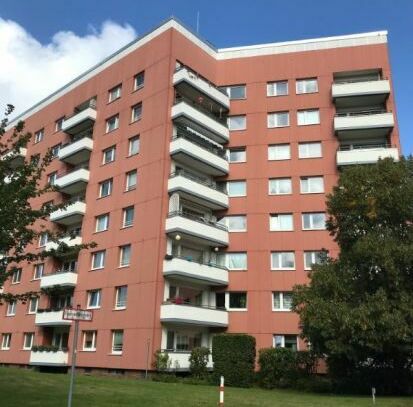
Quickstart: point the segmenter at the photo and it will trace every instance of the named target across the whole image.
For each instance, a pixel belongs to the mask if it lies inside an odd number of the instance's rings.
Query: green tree
[[[341,250],[337,259],[327,258],[322,264],[313,266],[309,284],[294,287],[293,308],[300,316],[303,336],[310,342],[313,350],[319,354],[326,357],[330,374],[338,386],[344,390],[370,391],[370,387],[376,387],[380,393],[413,393],[413,233],[412,229],[413,211],[413,158],[394,162],[390,159],[381,160],[375,165],[349,168],[342,172],[338,184],[327,198],[328,221],[326,226]]]
[[[4,117],[0,123],[0,276],[0,288],[4,285],[21,263],[37,261],[52,255],[57,251],[29,250],[30,244],[36,243],[41,233],[48,232],[49,239],[57,241],[59,235],[47,229],[47,219],[51,212],[64,207],[68,204],[57,204],[49,203],[39,207],[32,206],[33,200],[57,189],[44,182],[44,175],[53,157],[51,151],[47,151],[42,157],[33,157],[29,159],[20,159],[21,153],[26,148],[32,137],[31,133],[25,131],[24,122],[20,120],[15,127],[9,129],[9,117],[14,109],[12,105],[8,105]],[[39,293],[29,292],[14,294],[4,291],[0,296],[0,302],[14,300],[25,300]],[[93,243],[69,248],[73,250],[94,246]],[[57,250],[60,253],[70,249],[62,243]]]

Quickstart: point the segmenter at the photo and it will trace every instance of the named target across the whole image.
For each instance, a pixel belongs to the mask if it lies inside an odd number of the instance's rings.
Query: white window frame
[[[271,270],[279,271],[283,271],[285,270],[289,271],[297,269],[296,268],[295,255],[295,251],[282,251],[284,252],[279,251],[275,251],[270,253]],[[281,256],[279,260],[280,266],[276,267],[274,264],[274,256],[272,255],[278,255],[282,256],[284,254],[290,254],[292,253],[293,255],[293,260],[294,264],[293,267],[282,267],[282,258]]]
[[[33,297],[29,299],[28,309],[27,313],[30,314],[36,314],[38,307],[38,301],[39,303],[38,297]],[[35,306],[33,310],[32,309],[32,305],[35,304]]]
[[[286,143],[281,143],[283,144],[273,144],[268,146],[268,160],[271,161],[277,161],[290,160],[291,158],[291,148],[290,144]],[[286,150],[284,151],[288,151],[288,155],[284,156],[281,155],[283,154],[277,156],[277,148],[281,150],[284,149]],[[273,150],[274,158],[271,157],[271,153]]]
[[[14,300],[8,303],[7,304],[6,316],[14,316],[16,315],[17,305],[17,301]]]
[[[296,347],[298,352],[299,350],[299,344],[298,335],[296,334],[274,334],[273,337],[273,348],[276,348],[276,337],[278,337],[282,338],[281,341],[281,348],[285,348],[285,336],[295,336],[296,338]]]
[[[132,249],[132,245],[131,244],[127,244],[119,247],[119,268],[128,267],[130,266],[131,262]],[[129,256],[128,263],[122,263],[124,262],[125,250],[128,249],[129,251]]]
[[[99,198],[103,198],[111,195],[112,194],[113,184],[113,178],[112,178],[101,181],[99,184]],[[102,194],[103,190],[103,187],[107,182],[109,186],[108,191],[109,192],[105,195]]]
[[[305,250],[303,254],[304,270],[306,270],[311,271],[312,269],[311,265],[314,264],[318,264],[316,261],[317,255],[320,253],[322,253],[322,250]],[[311,257],[311,261],[310,265],[308,265],[307,260],[307,256],[309,253]]]
[[[143,111],[143,106],[142,102],[139,102],[131,107],[131,123],[137,122],[137,121],[141,120]],[[139,110],[139,115],[137,116],[136,114]]]
[[[22,275],[22,269],[20,268],[16,268],[12,275],[11,284],[17,284],[21,283]]]
[[[39,239],[39,247],[45,247],[48,242],[49,237],[47,232],[44,232],[40,234]]]
[[[291,178],[287,177],[283,178],[275,178],[269,179],[268,186],[268,191],[269,195],[291,195],[292,193],[292,182]],[[280,190],[279,185],[275,182],[277,181],[281,181],[284,180],[289,180],[290,184],[290,192],[285,192],[287,193],[281,192],[283,193],[279,192]],[[277,184],[276,193],[272,192],[271,183],[274,182],[276,186]]]
[[[115,161],[116,157],[116,146],[112,146],[107,148],[102,151],[102,163],[103,165],[108,164]],[[106,160],[106,153],[110,152],[110,159],[108,160]]]
[[[63,117],[65,116],[61,117],[55,121],[55,132],[61,131],[65,117]]]
[[[289,127],[290,125],[290,116],[289,111],[280,111],[278,112],[271,112],[267,114],[267,128],[271,129],[272,128],[280,128]],[[274,119],[280,115],[284,115],[286,114],[287,116],[287,124],[278,125],[278,120]]]
[[[126,178],[125,183],[125,191],[130,191],[136,189],[138,182],[138,173],[136,169],[134,170],[128,171],[125,175]],[[130,184],[132,175],[134,175],[135,179],[135,183],[134,184]]]
[[[232,233],[245,232],[247,231],[247,216],[245,215],[231,215],[224,217],[220,222],[227,226],[228,230],[228,232]],[[236,217],[241,217],[245,219],[245,229],[230,229],[229,226],[229,218],[234,218]]]
[[[106,214],[102,214],[95,217],[95,233],[106,231],[109,229],[109,225],[110,215],[109,213],[104,213]],[[101,219],[102,221],[103,219],[103,228],[100,229],[99,227]]]
[[[101,307],[102,294],[102,290],[100,289],[95,289],[93,290],[88,290],[87,293],[87,309],[100,309]],[[97,293],[97,305],[91,305],[91,301],[92,295],[93,293]]]
[[[325,192],[324,187],[324,177],[322,176],[307,176],[305,177],[301,177],[300,180],[300,193],[303,194],[318,194],[323,193]],[[311,185],[316,182],[316,179],[318,183],[321,179],[321,184],[322,188],[320,191],[314,190],[316,191],[313,191]],[[304,190],[304,185],[306,185],[307,183],[307,191]]]
[[[112,334],[111,349],[111,354],[116,355],[122,355],[124,346],[124,330],[112,330]],[[123,349],[119,350],[114,349],[115,343],[115,337],[116,333],[122,333],[122,348]]]
[[[248,292],[246,291],[235,291],[231,292],[226,292],[225,295],[225,306],[226,310],[234,312],[246,312],[248,309]],[[246,298],[246,307],[244,308],[231,308],[230,305],[230,295],[233,294],[239,294],[241,293],[245,294]]]
[[[318,93],[319,90],[318,85],[318,78],[316,77],[312,77],[314,78],[309,78],[297,79],[296,82],[296,94],[298,95],[303,94],[307,94]],[[306,91],[308,90],[306,88],[308,83],[315,82],[316,84],[316,90],[312,91]],[[299,89],[301,85],[302,83],[302,89]]]
[[[33,278],[33,280],[40,280],[44,273],[44,263],[39,263],[34,265]],[[41,270],[40,275],[39,277],[38,275],[38,270]]]
[[[96,270],[103,269],[105,266],[106,250],[100,250],[92,253],[92,259],[91,266],[91,270]],[[94,267],[95,259],[98,254],[101,254],[101,257],[102,261],[100,261],[100,265],[98,267]]]
[[[246,156],[246,149],[245,147],[242,147],[238,148],[232,148],[228,150],[228,159],[229,163],[243,163],[247,161]],[[244,158],[240,160],[231,160],[231,153],[236,153],[234,152],[239,152],[244,153]]]
[[[314,108],[312,109],[298,110],[297,113],[297,126],[301,126],[318,125],[320,124],[320,111],[318,108]],[[317,112],[318,114],[318,120],[314,122],[308,122],[305,119],[307,114]],[[304,118],[304,121],[300,120],[300,117]]]
[[[44,139],[44,130],[43,128],[35,132],[34,143],[35,144],[36,144],[40,142]]]
[[[288,80],[281,80],[277,81],[267,82],[267,97],[287,96],[289,93],[289,87]],[[286,89],[286,93],[282,93],[278,94],[276,91],[277,87],[277,84],[281,84],[282,83],[287,85]],[[275,89],[275,93],[274,91]]]
[[[244,271],[248,269],[248,261],[247,252],[226,252],[225,255],[225,266],[229,269],[227,270],[236,271]],[[231,255],[243,255],[243,256],[245,259],[245,266],[238,268],[240,267],[234,267],[231,265],[230,258]]]
[[[115,295],[115,304],[114,309],[117,310],[123,310],[127,308],[127,304],[128,286],[126,285],[122,285],[124,286],[118,286],[114,289],[116,290]],[[126,296],[123,305],[119,305],[119,294],[121,289],[124,289],[122,288],[126,288]]]
[[[246,84],[240,84],[238,85],[233,85],[224,87],[226,93],[230,100],[245,100],[247,97],[247,88]],[[242,97],[233,97],[232,94],[232,89],[234,88],[243,88],[244,90],[244,96]]]
[[[134,136],[128,139],[128,156],[131,156],[139,154],[140,150],[140,136],[138,135],[139,136]],[[132,152],[133,141],[134,142],[137,141],[137,152]]]
[[[269,230],[272,231],[279,232],[290,231],[294,231],[294,218],[293,213],[279,213],[275,214],[270,214],[269,221]],[[283,228],[281,227],[280,218],[282,218],[283,217],[289,217],[290,220],[291,218],[291,228]],[[277,222],[275,226],[279,225],[277,226],[279,227],[274,227],[274,223],[273,220],[277,218]]]
[[[291,312],[291,308],[286,308],[284,305],[284,295],[287,294],[292,295],[292,292],[290,291],[275,291],[277,292],[272,292],[272,310],[276,312]],[[279,298],[280,308],[276,308],[275,305],[275,297],[278,295]]]
[[[247,182],[244,180],[230,180],[232,181],[227,181],[227,186],[226,184],[227,189],[227,193],[229,197],[245,197],[247,194]],[[233,186],[236,184],[243,185],[244,187],[244,192],[239,194],[235,193],[231,193],[231,186]]]
[[[139,72],[134,76],[134,81],[133,90],[135,91],[140,89],[144,87],[145,79],[145,70],[143,70]],[[138,84],[138,78],[142,78],[142,83]]]
[[[316,142],[311,142],[299,143],[298,148],[298,153],[299,159],[301,159],[322,158],[323,154],[322,153],[322,145],[321,141],[314,141]],[[319,155],[314,155],[310,154],[310,146],[316,146],[314,145],[319,145],[320,151],[319,150]]]
[[[25,332],[23,338],[23,350],[31,350],[33,345],[34,339],[34,333],[32,332]],[[28,346],[26,346],[26,339],[29,338],[30,336],[30,345]]]
[[[122,88],[122,84],[120,84],[108,90],[108,103],[110,103],[120,98],[121,96]]]
[[[247,126],[247,119],[246,115],[236,115],[232,116],[229,116],[228,119],[228,127],[230,131],[239,131],[246,130]],[[234,128],[232,125],[231,127],[231,122],[233,118],[243,118],[243,125],[242,127]]]
[[[326,219],[325,212],[308,212],[302,214],[302,230],[326,230],[325,222],[324,223],[324,227],[314,227],[314,221],[312,216],[315,215],[319,215],[323,214],[324,216],[325,221],[326,221]],[[310,226],[309,228],[305,228],[305,220],[304,222],[305,216],[309,216],[310,222]]]
[[[2,336],[1,350],[9,350],[11,346],[12,333],[3,333]]]
[[[132,227],[134,223],[135,215],[135,208],[132,204],[132,206],[130,206],[123,208],[122,213],[123,213],[122,220],[122,228]],[[133,214],[132,221],[128,224],[126,224],[126,215],[128,210],[129,210],[132,209]]]
[[[108,133],[114,131],[119,128],[119,114],[116,114],[106,119],[106,133]],[[114,126],[115,127],[111,128],[111,121],[114,120]]]
[[[82,350],[86,352],[92,352],[96,351],[97,339],[97,331],[95,330],[84,330],[83,333],[83,339]],[[92,346],[90,347],[86,347],[86,336],[88,333],[92,333]]]

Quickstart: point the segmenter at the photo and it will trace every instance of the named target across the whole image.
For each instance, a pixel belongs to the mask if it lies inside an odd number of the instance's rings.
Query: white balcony
[[[48,351],[31,351],[30,358],[30,365],[45,366],[66,366],[68,363],[68,353],[60,350],[55,352],[51,351],[47,352]]]
[[[59,189],[63,193],[70,195],[78,195],[86,189],[87,184],[89,181],[89,170],[84,168],[80,168],[61,176],[56,179],[55,184]]]
[[[73,135],[80,133],[86,130],[92,126],[96,119],[97,114],[96,110],[91,107],[89,107],[72,116],[69,118],[65,119],[62,125],[62,131],[67,133]]]
[[[164,323],[184,324],[213,327],[224,327],[228,326],[228,313],[226,310],[188,305],[179,305],[171,303],[166,303],[161,305],[160,320]]]
[[[201,244],[206,244],[210,246],[227,246],[229,241],[228,232],[225,226],[217,223],[209,222],[201,218],[191,217],[180,212],[170,213],[166,221],[166,233],[171,234],[180,234],[185,235],[188,239]]]
[[[176,175],[168,179],[168,192],[170,193],[179,192],[181,196],[198,204],[203,205],[212,209],[215,210],[228,208],[229,203],[229,199],[227,194],[223,192],[223,189],[218,189],[218,187],[203,181],[204,180],[198,180],[190,174],[183,172]]]
[[[50,214],[50,221],[67,226],[71,225],[81,223],[82,219],[85,214],[86,210],[86,206],[85,202],[78,201],[70,204],[64,209],[60,209],[55,211]]]
[[[213,176],[220,176],[228,174],[229,170],[229,162],[222,156],[220,156],[200,146],[193,141],[183,137],[179,137],[172,140],[170,144],[170,153],[175,161],[182,164],[191,166],[200,170],[200,171]]]
[[[210,286],[211,285],[217,286],[228,285],[228,273],[227,269],[213,264],[204,264],[182,258],[174,257],[169,260],[164,260],[163,271],[164,276],[168,277],[172,277],[178,280],[191,281],[201,284]]]
[[[356,113],[340,114],[334,118],[334,129],[339,137],[343,138],[362,135],[365,137],[381,137],[387,135],[394,126],[394,120],[393,113],[389,112],[354,112]]]
[[[230,105],[230,101],[228,96],[224,93],[220,91],[217,87],[210,83],[205,80],[195,73],[191,71],[185,67],[183,67],[175,72],[173,76],[173,83],[175,87],[179,90],[183,87],[187,87],[189,86],[194,88],[198,91],[204,94],[227,109],[229,109]],[[185,91],[187,90],[183,89]]]
[[[37,312],[35,318],[35,324],[38,326],[66,326],[71,325],[71,321],[69,320],[64,320],[63,317],[63,310],[59,310],[61,311],[49,311]]]
[[[178,352],[170,351],[163,351],[168,354],[171,363],[170,370],[173,371],[189,371],[190,365],[189,358],[192,352],[176,351]],[[213,367],[212,354],[209,354],[208,359],[207,368],[212,369]]]
[[[375,163],[380,159],[388,158],[392,158],[396,161],[400,160],[399,159],[399,152],[397,148],[389,147],[379,147],[375,148],[360,148],[348,150],[343,150],[337,151],[337,165],[342,166],[362,164],[371,164]]]
[[[62,147],[59,151],[58,156],[60,160],[73,165],[77,165],[84,162],[88,161],[93,147],[93,140],[88,137],[84,137],[80,139]]]
[[[346,98],[362,96],[387,95],[390,93],[390,84],[388,80],[373,80],[369,81],[359,81],[339,83],[334,83],[332,86],[332,96],[334,99],[341,98]]]
[[[71,272],[58,272],[52,274],[41,276],[40,288],[46,288],[55,286],[70,287],[75,287],[77,283],[77,273]]]
[[[24,161],[27,154],[27,149],[25,148],[20,148],[18,152],[16,153],[15,154],[12,150],[4,154],[1,158],[3,160],[10,159],[12,156],[12,158],[9,163],[10,167],[12,168],[16,168],[21,165],[22,165]]]
[[[46,243],[45,248],[45,250],[49,251],[50,250],[56,250],[61,242],[62,243],[63,243],[70,247],[83,244],[82,243],[82,237],[80,236],[72,237],[68,236],[58,240],[58,242],[50,242]]]
[[[219,121],[204,113],[199,109],[185,101],[181,101],[172,107],[171,116],[174,121],[185,126],[190,126],[195,130],[219,143],[226,143],[229,139],[229,132],[228,128],[224,123]]]

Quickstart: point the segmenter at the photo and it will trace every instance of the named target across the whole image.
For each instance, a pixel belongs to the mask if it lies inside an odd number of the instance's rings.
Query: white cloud
[[[90,26],[90,33],[82,37],[70,31],[61,31],[55,34],[49,44],[42,44],[21,26],[13,21],[0,18],[0,117],[6,104],[11,102],[16,108],[14,115],[22,112],[129,42],[136,38],[136,31],[129,25],[120,25],[111,21],[104,22],[99,30]]]

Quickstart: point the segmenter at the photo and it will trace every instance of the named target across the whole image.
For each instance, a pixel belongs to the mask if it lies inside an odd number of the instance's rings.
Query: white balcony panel
[[[179,192],[187,196],[193,197],[193,200],[202,205],[215,209],[228,209],[229,201],[228,195],[220,191],[214,189],[182,176],[178,175],[168,180],[168,193]]]
[[[64,175],[57,178],[54,184],[59,188],[61,192],[71,195],[76,195],[85,189],[89,180],[89,169],[81,168]]]
[[[1,158],[3,160],[9,159],[12,155],[14,157],[13,158],[10,162],[10,167],[12,168],[16,168],[21,165],[22,165],[27,154],[27,149],[25,148],[20,148],[18,152],[15,155],[12,150],[4,154]]]
[[[166,219],[166,233],[180,233],[192,237],[196,240],[198,239],[212,246],[216,245],[219,246],[227,246],[229,241],[228,232],[225,230],[209,225],[208,224],[181,216],[173,216]]]
[[[230,101],[228,96],[222,92],[218,90],[215,86],[209,83],[194,73],[185,68],[182,68],[174,74],[173,78],[173,82],[174,86],[176,86],[183,82],[187,83],[208,96],[225,107],[229,109],[230,105]]]
[[[194,107],[183,101],[182,101],[172,107],[171,115],[172,119],[184,125],[189,125],[194,127],[194,129],[206,135],[215,141],[222,143],[228,142],[229,138],[229,130],[225,125],[210,117]]]
[[[86,211],[86,206],[85,202],[79,202],[75,202],[67,206],[66,208],[55,211],[50,214],[50,220],[53,222],[65,225],[70,225],[80,223]]]
[[[170,304],[162,304],[160,316],[161,322],[168,323],[197,325],[199,326],[222,327],[228,326],[228,312],[224,310],[212,309],[194,306]]]
[[[87,128],[93,124],[96,119],[97,113],[95,109],[90,107],[83,110],[69,118],[64,120],[62,127],[62,131],[73,135],[83,131]]]
[[[165,351],[168,355],[171,362],[171,365],[170,370],[173,371],[188,371],[190,367],[189,356],[190,358],[191,352],[171,352]],[[212,354],[209,354],[208,359],[207,366],[208,370],[213,368]]]
[[[78,236],[74,238],[69,237],[65,237],[61,239],[58,240],[58,242],[48,242],[45,247],[45,250],[53,250],[57,249],[60,243],[64,243],[70,247],[71,247],[82,244],[82,237]]]
[[[60,160],[66,162],[70,164],[75,165],[82,163],[88,160],[93,149],[93,140],[88,137],[84,137],[61,148],[58,154]]]
[[[389,157],[394,159],[395,161],[399,161],[399,153],[397,148],[386,148],[382,148],[360,149],[347,150],[343,151],[337,151],[337,165],[340,166],[352,165],[361,164],[372,164],[376,162],[381,158],[385,158]]]
[[[42,276],[40,284],[40,288],[45,288],[55,286],[59,286],[72,287],[76,286],[77,280],[77,273],[69,272],[62,272],[60,273],[56,273]]]
[[[338,116],[334,117],[334,127],[335,131],[362,130],[374,129],[381,128],[390,128],[394,127],[394,120],[393,113],[389,112],[384,113],[368,114],[360,115]]]
[[[42,351],[43,352],[35,351],[37,352],[31,351],[30,358],[30,365],[47,366],[64,366],[68,364],[68,352],[58,351],[54,352],[50,352]]]
[[[35,322],[36,325],[41,326],[66,326],[71,324],[71,320],[64,320],[63,317],[63,312],[62,310],[60,311],[52,311],[46,312],[36,313]]]
[[[172,260],[164,260],[163,270],[164,276],[168,276],[183,280],[192,280],[200,284],[211,285],[228,285],[228,272],[226,269],[210,265],[201,264],[196,262],[174,257]]]
[[[332,84],[332,94],[333,98],[374,95],[386,94],[390,94],[390,84],[388,80],[376,80],[378,81],[355,82],[342,83]]]
[[[226,175],[229,171],[229,164],[226,159],[211,152],[184,138],[176,138],[170,142],[170,155],[178,162],[192,166],[199,169],[201,171],[214,176]]]

